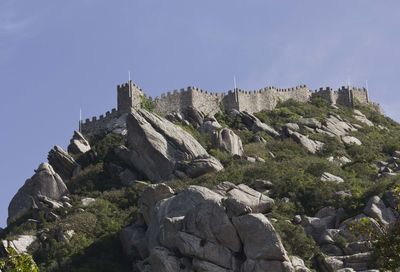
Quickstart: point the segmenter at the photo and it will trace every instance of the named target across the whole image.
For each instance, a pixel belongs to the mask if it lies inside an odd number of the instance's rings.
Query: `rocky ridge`
[[[82,234],[81,228],[91,228],[80,221],[81,226],[67,221],[82,217],[96,225],[102,216],[93,215],[106,199],[115,201],[116,190],[111,187],[92,193],[86,188],[101,181],[104,176],[113,181],[112,185],[134,194],[137,200],[132,220],[117,233],[131,271],[311,271],[373,271],[374,265],[370,261],[373,256],[375,239],[354,233],[355,228],[366,223],[379,236],[393,230],[398,221],[398,197],[393,187],[387,186],[383,194],[367,192],[368,198],[352,210],[339,203],[349,203],[357,191],[350,186],[357,181],[349,172],[363,173],[353,166],[361,162],[357,154],[365,145],[370,146],[368,137],[363,137],[362,133],[384,133],[391,130],[358,110],[341,117],[334,106],[323,117],[296,117],[278,125],[260,115],[234,111],[223,116],[206,116],[193,108],[181,113],[171,113],[164,118],[143,109],[133,111],[127,115],[126,125],[120,125],[120,132],[114,126],[98,139],[75,132],[67,151],[56,145],[48,154],[48,163],[41,164],[32,176],[18,192],[10,203],[8,222],[11,228],[15,225],[34,226],[35,232],[17,234],[3,240],[2,246],[15,248],[18,253],[44,251],[53,239],[66,247],[73,245]],[[315,187],[329,187],[336,199],[338,206],[320,206],[316,213],[311,213],[305,203],[316,201],[311,194],[300,209],[293,208],[302,200],[292,193],[290,186],[282,187],[277,180],[267,178],[270,165],[281,163],[287,156],[276,147],[281,144],[290,146],[295,143],[297,152],[311,160],[319,160],[316,164],[304,162],[295,179],[307,172],[307,178],[312,174]],[[391,147],[385,160],[371,161],[368,170],[375,183],[397,177],[399,151]],[[316,252],[310,257],[294,255],[293,245],[288,239],[287,232],[281,230],[281,224],[303,232],[305,236],[314,241]],[[104,149],[110,135],[122,141]],[[243,165],[249,169],[241,180],[235,179]],[[291,209],[304,212],[289,217],[284,212]],[[200,183],[214,178],[220,182],[204,185]],[[126,207],[127,198],[120,202],[119,206]],[[43,271],[54,271],[42,263]],[[1,236],[6,237],[10,230],[6,229]],[[332,141],[338,149],[332,152]],[[292,159],[293,168],[298,167]],[[268,146],[271,141],[277,146]],[[306,188],[302,193],[309,194]]]

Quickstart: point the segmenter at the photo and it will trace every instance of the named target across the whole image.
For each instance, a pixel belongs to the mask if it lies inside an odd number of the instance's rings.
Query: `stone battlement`
[[[229,111],[234,109],[240,111],[245,111],[252,113],[264,110],[273,110],[279,102],[283,102],[292,99],[299,102],[308,102],[312,97],[316,96],[321,97],[333,105],[339,105],[353,107],[355,103],[366,104],[370,104],[367,89],[348,86],[343,86],[337,90],[334,90],[330,87],[325,87],[312,91],[305,85],[301,85],[291,88],[277,88],[273,86],[266,87],[256,90],[246,90],[237,88],[226,92],[213,92],[192,86],[186,88],[178,89],[162,94],[154,99],[155,111],[157,113],[163,115],[173,112],[181,112],[186,108],[193,107],[207,115],[212,115],[221,110]],[[128,113],[133,109],[140,108],[145,92],[137,85],[131,81],[117,86],[118,107],[97,118],[87,119],[81,123],[81,128],[83,133],[87,133],[93,130],[104,129],[110,120],[114,120],[123,114]]]

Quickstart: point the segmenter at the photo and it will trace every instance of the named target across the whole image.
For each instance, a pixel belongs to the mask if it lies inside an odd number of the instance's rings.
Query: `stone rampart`
[[[95,116],[90,119],[89,118],[84,121],[82,121],[80,126],[81,130],[81,132],[85,135],[93,134],[93,132],[98,132],[106,130],[108,125],[114,120],[119,118],[121,116],[121,112],[117,111],[117,109],[112,109],[112,111],[107,111],[105,115],[101,115],[98,117]]]
[[[273,110],[279,102],[283,102],[292,99],[299,102],[309,102],[312,96],[318,96],[323,98],[333,105],[339,105],[353,107],[355,102],[363,104],[370,104],[368,96],[368,91],[364,88],[346,87],[344,86],[337,90],[327,87],[312,92],[306,85],[301,85],[293,88],[283,89],[272,87],[268,87],[253,91],[248,91],[240,89],[236,89],[227,93],[210,92],[194,87],[189,87],[164,94],[154,100],[155,108],[156,113],[163,115],[173,112],[181,112],[186,108],[193,107],[207,115],[212,115],[221,110],[229,111],[233,109],[252,113],[264,110]],[[118,96],[118,110],[114,109],[110,112],[107,112],[105,116],[93,117],[91,120],[87,119],[81,125],[81,129],[84,134],[95,131],[99,131],[107,129],[107,124],[120,117],[122,114],[129,113],[132,109],[140,107],[144,93],[139,87],[131,82],[118,86],[117,90]]]

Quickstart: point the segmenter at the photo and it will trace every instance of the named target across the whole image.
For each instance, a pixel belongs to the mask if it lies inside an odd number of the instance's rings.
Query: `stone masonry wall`
[[[81,131],[84,135],[88,135],[94,133],[92,132],[97,132],[101,131],[106,130],[108,124],[121,116],[121,112],[117,111],[116,109],[112,109],[112,111],[107,111],[105,115],[100,115],[98,119],[96,116],[89,119],[89,118],[85,120],[85,121],[81,123]]]
[[[239,89],[225,93],[216,93],[210,92],[194,87],[190,87],[163,94],[154,100],[155,106],[155,112],[162,115],[172,112],[180,112],[184,109],[191,106],[207,115],[213,115],[222,109],[228,111],[233,109],[252,113],[264,110],[273,110],[279,102],[283,102],[291,99],[301,102],[308,102],[312,96],[318,96],[323,98],[333,105],[337,104],[350,107],[354,106],[355,101],[362,104],[370,104],[368,97],[368,92],[365,88],[343,87],[336,91],[331,88],[321,88],[313,93],[307,86],[304,85],[293,88],[285,89],[281,89],[273,87],[268,87],[254,91],[247,91]],[[139,87],[131,82],[118,86],[118,110],[113,109],[112,112],[107,112],[105,116],[102,115],[98,118],[94,117],[90,120],[88,119],[80,125],[84,134],[95,131],[104,130],[110,122],[121,117],[122,114],[130,112],[132,108],[136,108],[140,107],[144,93]],[[129,84],[131,84],[131,91],[129,91]]]

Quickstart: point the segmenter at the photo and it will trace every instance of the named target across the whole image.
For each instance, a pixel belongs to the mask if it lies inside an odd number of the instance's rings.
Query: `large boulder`
[[[231,154],[232,155],[236,155],[241,156],[244,152],[242,142],[239,136],[237,135],[231,130],[227,128],[217,131],[213,132],[212,139],[213,146],[218,148]]]
[[[65,182],[69,181],[73,176],[75,172],[79,166],[77,162],[75,161],[71,155],[70,155],[59,146],[54,146],[54,148],[50,150],[49,154],[48,155],[48,161],[51,166],[52,166],[56,173],[58,173]]]
[[[129,258],[134,259],[142,259],[147,258],[149,254],[146,241],[146,235],[145,237],[146,230],[145,226],[138,224],[134,224],[127,227],[122,230],[120,234],[120,238],[122,246],[124,252]]]
[[[182,113],[183,114],[183,118],[191,124],[194,128],[198,128],[203,124],[204,120],[204,114],[193,107],[191,106],[186,108],[185,108]]]
[[[309,127],[314,129],[319,128],[323,127],[322,126],[321,122],[314,118],[302,118],[297,121],[298,123],[298,124]]]
[[[222,129],[222,127],[217,120],[213,117],[207,117],[204,121],[203,123],[198,130],[199,130],[200,133],[205,134],[211,135],[215,132],[221,129]]]
[[[321,176],[320,180],[324,182],[341,183],[345,182],[344,181],[343,178],[339,177],[327,172],[324,172]]]
[[[358,138],[352,136],[348,136],[349,135],[345,136],[342,136],[341,139],[342,141],[346,146],[357,145],[359,146],[363,144],[362,143]]]
[[[151,266],[152,271],[174,272],[179,272],[180,270],[181,272],[179,259],[169,250],[165,248],[161,247],[156,247],[151,250],[150,258],[149,256],[149,262]]]
[[[19,254],[23,254],[34,251],[34,250],[38,248],[39,245],[37,237],[33,235],[18,235],[12,240],[3,240],[2,243],[3,248],[6,249],[11,247],[12,248]]]
[[[229,249],[234,252],[239,252],[241,249],[241,242],[235,229],[225,212],[225,209],[217,202],[208,202],[199,204],[196,208],[191,210],[185,217],[183,221],[183,230],[200,238],[209,241],[216,242]]]
[[[196,209],[201,203],[214,202],[221,206],[222,196],[206,188],[199,186],[190,186],[174,196],[158,201],[158,202],[154,209],[153,215],[148,224],[148,228],[147,233],[149,248],[160,245],[160,237],[171,237],[171,233],[165,233],[165,231],[173,231],[172,236],[176,234],[177,231],[181,230],[181,220],[175,220],[185,216],[192,210]],[[173,244],[168,243],[168,246],[173,247]],[[168,240],[170,239],[164,239],[163,241]]]
[[[387,207],[386,206],[382,200],[378,196],[374,196],[369,199],[369,200],[365,208],[364,209],[364,213],[369,216],[373,218],[384,225],[385,226],[393,225],[396,221],[397,219],[391,208]]]
[[[56,200],[60,200],[61,197],[68,194],[68,190],[66,186],[60,176],[55,172],[50,164],[46,163],[41,163],[35,173],[31,178],[27,180],[10,202],[8,210],[8,218],[7,222],[9,224],[17,220],[27,212],[36,206],[36,198],[40,195]]]
[[[346,135],[350,132],[358,130],[351,124],[342,119],[339,115],[331,114],[325,121],[322,127],[322,130],[329,133],[335,136],[342,136]]]
[[[192,135],[167,120],[145,110],[140,109],[129,114],[127,119],[128,137],[128,141],[130,152],[130,162],[136,169],[152,181],[157,182],[173,178],[176,170],[183,171],[190,169],[191,176],[222,170],[223,166],[215,159],[209,155],[199,142],[194,139]],[[190,167],[192,162],[195,163],[195,167]],[[195,160],[201,158],[201,163]]]
[[[146,224],[149,224],[153,216],[154,212],[154,208],[157,202],[163,199],[169,198],[174,195],[174,191],[170,187],[163,183],[159,184],[154,184],[150,185],[144,190],[139,199],[138,204],[140,210],[145,220]]]
[[[186,256],[194,257],[208,261],[217,265],[231,270],[234,266],[234,258],[231,251],[227,248],[217,243],[202,239],[196,236],[183,232],[177,232],[177,246],[180,253]]]
[[[239,234],[244,246],[244,252],[248,259],[257,260],[279,261],[283,262],[288,260],[287,252],[284,248],[279,236],[269,220],[262,214],[248,214],[238,217],[234,217],[232,220],[235,227]]]
[[[370,127],[374,126],[374,123],[367,118],[361,111],[355,109],[353,112],[354,112],[354,118],[365,125],[370,126]]]
[[[304,146],[309,152],[314,154],[321,150],[323,147],[324,145],[325,144],[319,141],[310,139],[309,137],[294,131],[287,129],[286,132],[287,135],[291,137],[294,141]]]
[[[88,141],[80,132],[76,131],[74,131],[74,134],[67,149],[69,153],[79,155],[83,154],[92,149]]]
[[[271,211],[274,204],[274,200],[263,194],[243,184],[241,184],[226,192],[227,198],[223,201],[229,215],[233,216],[237,216],[242,215],[248,213],[265,213]]]
[[[251,130],[254,132],[264,131],[274,137],[276,137],[280,135],[275,129],[264,123],[255,116],[245,111],[236,113],[240,117],[242,122]]]

